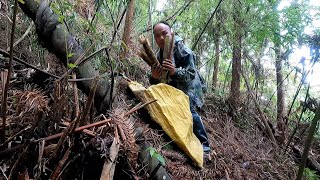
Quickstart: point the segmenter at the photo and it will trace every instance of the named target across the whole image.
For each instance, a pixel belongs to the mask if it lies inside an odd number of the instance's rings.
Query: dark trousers
[[[208,140],[207,134],[205,130],[205,128],[202,121],[200,116],[199,115],[196,110],[196,107],[193,105],[191,105],[190,108],[192,114],[193,120],[193,131],[196,136],[200,141],[202,144],[204,153],[205,152],[209,152],[211,151]]]

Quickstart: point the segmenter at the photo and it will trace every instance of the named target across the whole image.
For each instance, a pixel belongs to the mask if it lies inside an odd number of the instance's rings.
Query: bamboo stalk
[[[5,141],[5,136],[6,120],[7,102],[8,89],[10,82],[11,75],[12,69],[13,52],[14,36],[15,29],[16,23],[17,8],[18,0],[15,0],[14,4],[13,19],[11,35],[10,48],[9,66],[7,80],[5,84],[5,87],[3,91],[1,107],[1,112],[2,122],[3,120],[1,135],[2,140]]]
[[[171,47],[169,47],[171,43],[170,42],[170,37],[171,36],[167,35],[166,34],[164,47],[163,54],[163,58],[162,63],[167,59],[171,59],[168,57],[169,53],[169,48]],[[168,72],[166,69],[164,72],[163,70],[161,74],[160,81],[162,83],[168,83],[167,76],[168,76]]]
[[[174,44],[174,34],[172,31],[171,38],[168,34],[165,38],[165,42],[163,54],[163,62],[166,59],[168,59],[172,61],[172,56]],[[169,83],[170,81],[170,76],[168,71],[163,71],[161,75],[160,82],[165,83]]]
[[[301,160],[299,167],[298,174],[296,180],[301,180],[303,175],[304,170],[307,160],[309,151],[312,144],[313,137],[316,130],[317,124],[320,119],[320,106],[319,104],[315,113],[315,115],[312,121],[310,128],[309,133],[305,142],[305,145],[304,150],[302,155]]]

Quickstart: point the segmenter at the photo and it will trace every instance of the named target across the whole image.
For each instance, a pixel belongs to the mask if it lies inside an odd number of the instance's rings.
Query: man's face
[[[160,23],[156,25],[153,30],[155,40],[160,49],[164,49],[165,39],[166,36],[169,36],[171,39],[171,31],[170,27],[165,24],[161,23]]]

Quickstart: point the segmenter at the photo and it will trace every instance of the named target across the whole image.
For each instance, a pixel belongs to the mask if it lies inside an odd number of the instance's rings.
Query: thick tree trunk
[[[233,46],[232,48],[233,50],[232,56],[233,54],[232,63],[232,77],[231,86],[230,97],[230,101],[236,110],[238,108],[240,97],[240,81],[241,61],[241,48],[242,50],[241,43],[242,38],[241,31],[241,19],[240,8],[241,4],[240,1],[234,1],[234,5],[233,3],[234,9],[233,15],[234,23],[234,28],[235,32]]]
[[[279,136],[278,140],[280,144],[284,144],[285,138],[285,131],[284,112],[284,94],[283,85],[282,62],[280,46],[280,44],[276,44],[275,50],[276,56],[276,72],[277,90],[277,131],[279,132]]]
[[[50,7],[48,6],[48,2],[44,1],[40,4],[33,0],[24,0],[25,3],[23,4],[19,2],[21,9],[35,22],[37,31],[39,38],[43,43],[46,48],[57,56],[63,64],[67,66],[67,63],[74,63],[84,52],[79,42],[72,36],[68,32],[64,27],[58,20],[58,16],[54,14]],[[110,84],[108,80],[101,78],[98,82],[97,88],[94,99],[95,105],[98,111],[102,113],[106,112],[110,104]],[[89,78],[94,77],[100,75],[89,62],[85,62],[76,69],[76,73],[78,78]],[[83,81],[78,84],[79,89],[81,89],[85,94],[89,94],[91,85],[91,81]],[[74,54],[69,58],[67,58],[70,53]]]
[[[129,5],[128,3],[128,8],[126,16],[125,24],[123,34],[123,38],[122,40],[125,45],[123,53],[123,57],[126,57],[128,52],[132,45],[131,38],[131,32],[133,28],[134,13],[135,5],[135,0],[130,0]]]

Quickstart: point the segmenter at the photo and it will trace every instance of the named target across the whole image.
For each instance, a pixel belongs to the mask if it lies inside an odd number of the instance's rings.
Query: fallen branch
[[[73,145],[72,143],[69,148],[67,150],[63,157],[59,162],[55,168],[52,174],[50,179],[54,180],[59,178],[60,171],[61,171],[63,167],[71,152],[71,147],[72,149]]]
[[[17,40],[13,45],[13,47],[14,47],[22,41],[30,32],[33,25],[33,22],[31,22],[29,26],[25,32],[22,36],[22,37]],[[8,47],[7,51],[11,50],[9,48]]]
[[[31,125],[28,125],[28,126],[17,133],[10,137],[2,144],[1,143],[1,147],[2,147],[8,143],[16,137],[23,133],[25,131],[31,128]]]
[[[113,119],[105,119],[105,120],[97,122],[83,126],[76,128],[74,132],[79,132],[92,127],[101,126],[108,122],[109,122]],[[62,133],[58,133],[44,138],[42,138],[36,141],[44,140],[46,141],[58,138],[62,136],[64,134]]]
[[[10,173],[8,179],[12,179],[12,177],[13,173],[17,166],[20,162],[27,151],[30,145],[30,142],[19,156],[12,168],[11,167]]]
[[[126,113],[125,114],[124,116],[127,116],[133,113],[147,105],[152,103],[158,100],[156,99],[151,101],[150,101],[143,104],[140,103],[136,106],[130,110]]]
[[[88,129],[92,127],[101,126],[112,120],[111,118],[107,119],[106,119],[102,121],[97,122],[83,126],[77,128],[73,131],[75,132],[84,131],[82,130]],[[149,102],[147,102],[137,107],[135,107],[127,112],[126,114],[125,112],[125,116],[127,116],[140,109],[147,105],[152,103],[156,101],[157,100],[153,100]],[[57,133],[59,134],[55,134],[44,138],[42,138],[36,141],[44,140],[46,141],[50,140],[55,139],[62,136],[64,134],[62,133]]]
[[[109,180],[113,179],[116,164],[116,160],[119,152],[120,144],[118,139],[114,138],[113,142],[110,148],[110,153],[109,160],[107,157],[106,159],[103,166],[102,173],[100,179],[101,180]]]

